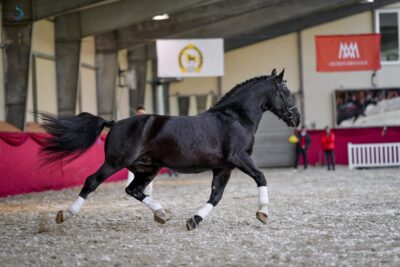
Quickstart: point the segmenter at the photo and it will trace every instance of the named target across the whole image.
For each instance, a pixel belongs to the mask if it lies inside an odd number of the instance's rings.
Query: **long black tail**
[[[51,136],[45,140],[45,144],[41,151],[47,164],[66,158],[71,160],[79,156],[92,146],[105,126],[110,128],[114,125],[114,121],[107,121],[100,117],[87,113],[82,113],[76,116],[68,118],[58,119],[48,114],[41,113],[40,115],[44,122],[44,127]]]

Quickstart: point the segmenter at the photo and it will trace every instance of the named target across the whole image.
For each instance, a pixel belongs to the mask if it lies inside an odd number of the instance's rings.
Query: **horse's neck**
[[[244,125],[250,128],[251,131],[256,131],[261,120],[263,112],[262,113],[260,99],[253,97],[249,97],[247,98],[239,99],[232,101],[228,104],[224,105],[223,107],[219,109],[222,113],[228,114],[236,120],[240,121]]]

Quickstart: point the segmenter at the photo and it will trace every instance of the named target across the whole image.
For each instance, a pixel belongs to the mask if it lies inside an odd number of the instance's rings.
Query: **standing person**
[[[334,151],[335,145],[334,143],[335,139],[334,135],[331,131],[331,129],[327,126],[325,127],[325,131],[323,134],[321,138],[322,148],[324,152],[325,156],[325,159],[327,166],[328,171],[332,169],[334,172],[335,168],[335,164]]]
[[[309,147],[311,143],[311,139],[304,126],[303,126],[299,132],[297,134],[298,141],[296,144],[296,155],[294,168],[297,169],[298,166],[299,156],[302,155],[304,164],[304,169],[307,169],[308,165],[307,158],[307,152]]]
[[[145,189],[143,192],[144,194],[149,196],[152,197],[153,186],[153,182],[151,182]],[[147,113],[144,107],[140,105],[138,106],[137,107],[135,112],[136,116],[142,115]],[[127,187],[134,179],[134,175],[132,172],[128,171],[127,183]],[[132,197],[128,195],[130,199]]]

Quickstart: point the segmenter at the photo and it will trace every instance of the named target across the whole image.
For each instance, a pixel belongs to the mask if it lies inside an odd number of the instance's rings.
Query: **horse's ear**
[[[271,73],[272,76],[276,76],[277,72],[276,74],[276,69],[274,68]]]
[[[278,77],[278,81],[280,81],[280,83],[283,79],[285,69],[283,68],[282,72],[280,73]]]

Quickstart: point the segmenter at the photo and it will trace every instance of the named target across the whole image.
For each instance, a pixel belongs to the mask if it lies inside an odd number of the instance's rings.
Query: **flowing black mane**
[[[229,100],[231,96],[240,89],[247,85],[248,85],[251,83],[262,80],[265,80],[271,77],[270,75],[263,75],[265,76],[260,76],[249,79],[241,83],[236,85],[218,100],[210,109],[211,110],[220,107],[222,103],[225,103],[228,98]]]

